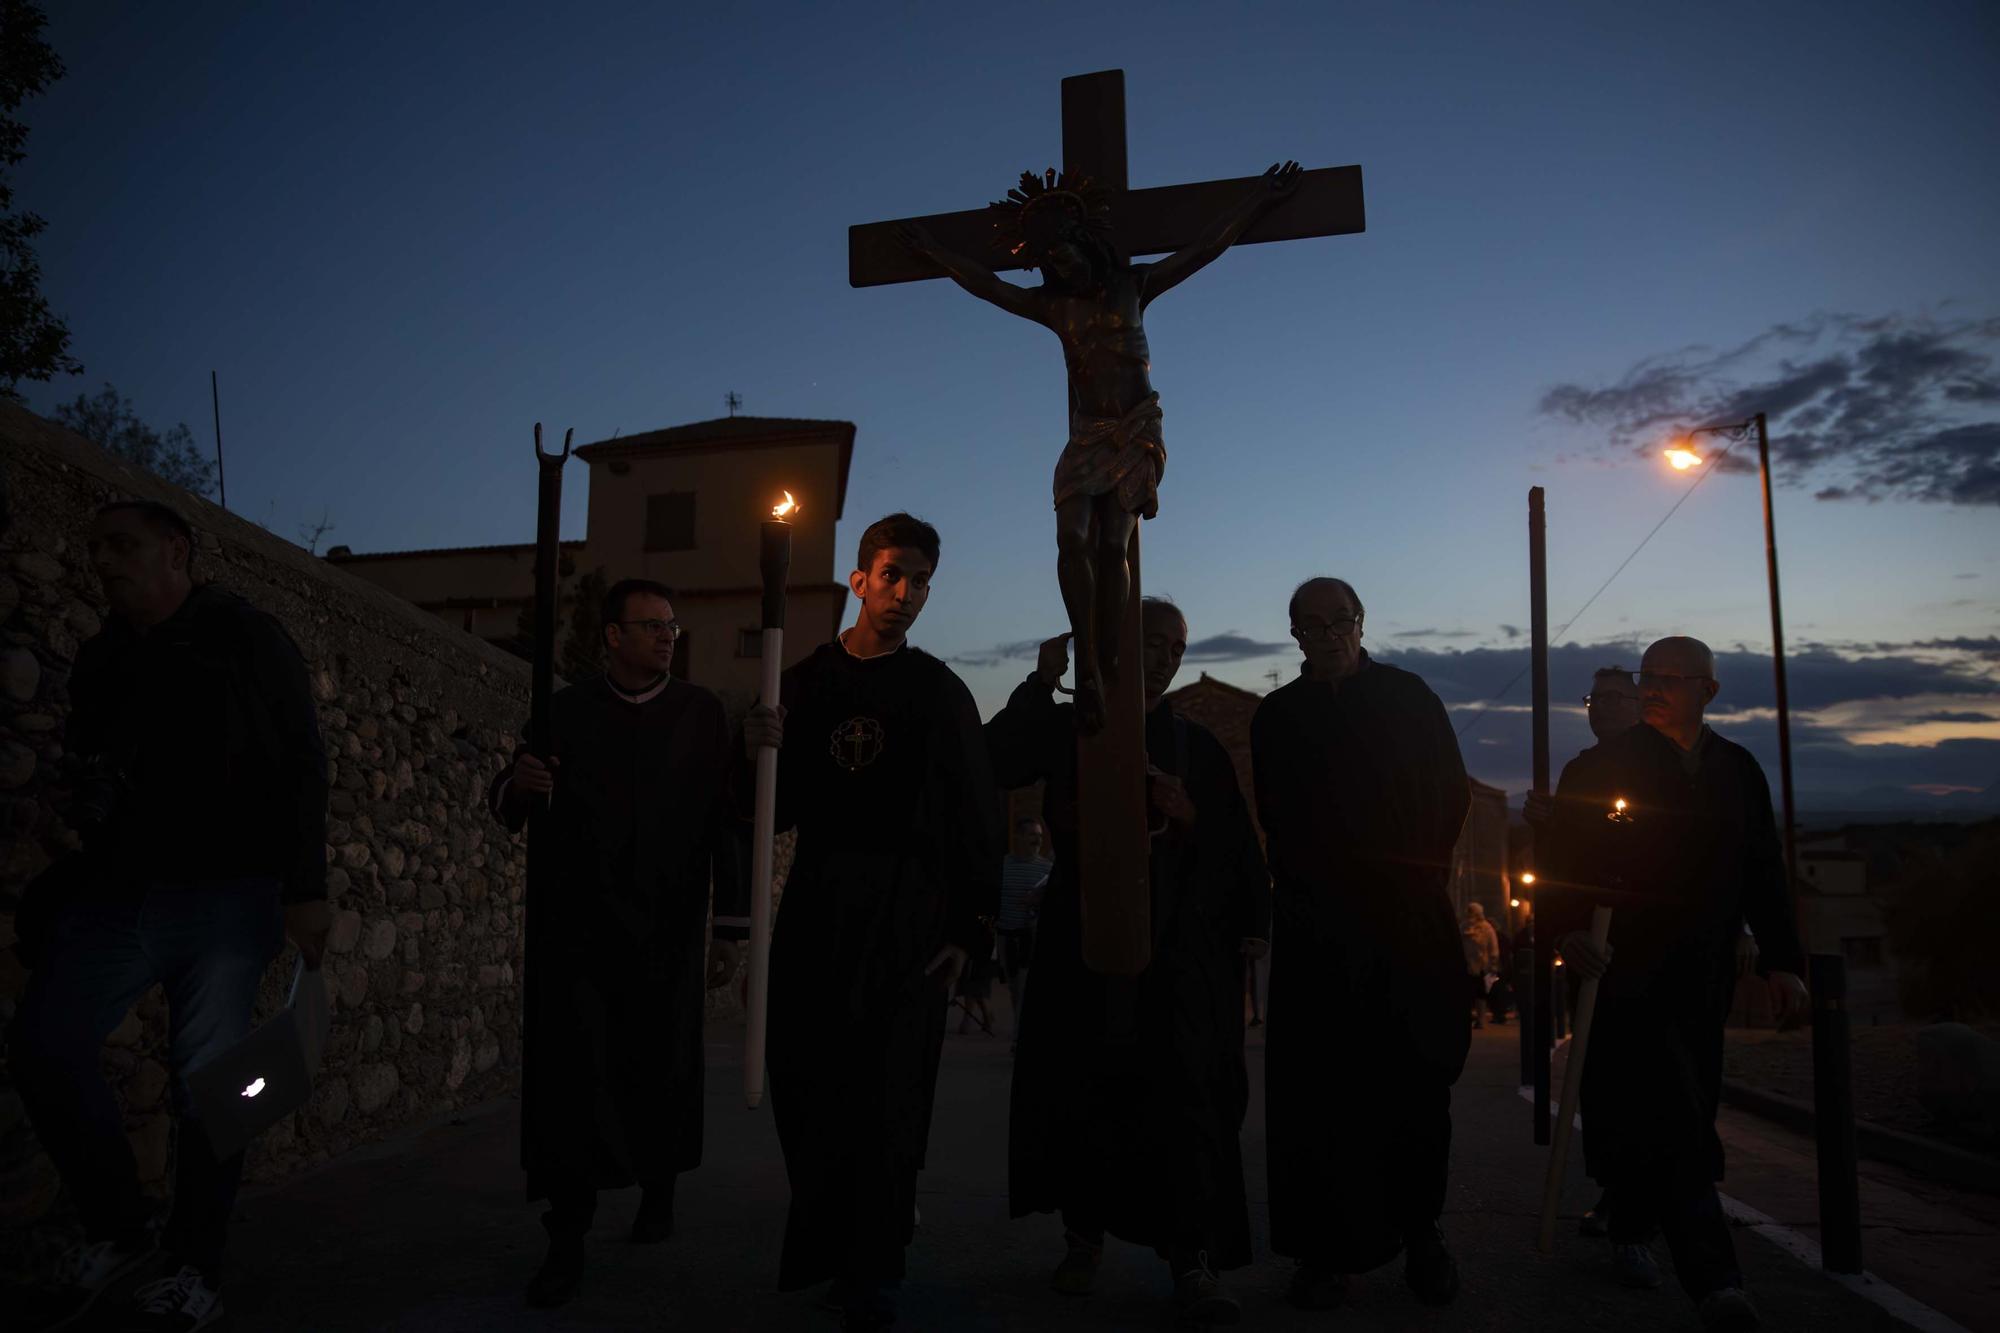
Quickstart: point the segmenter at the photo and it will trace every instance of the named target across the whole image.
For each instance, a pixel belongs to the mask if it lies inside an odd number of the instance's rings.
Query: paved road
[[[512,1102],[347,1157],[291,1185],[245,1197],[235,1234],[229,1300],[237,1330],[450,1333],[460,1330],[707,1329],[831,1330],[832,1318],[814,1309],[815,1294],[771,1290],[787,1192],[770,1114],[742,1109],[736,1032],[711,1032],[706,1163],[680,1185],[679,1235],[664,1247],[632,1247],[622,1239],[637,1193],[609,1195],[600,1209],[586,1289],[558,1313],[526,1311],[520,1293],[543,1248],[533,1212],[520,1201]],[[1244,1304],[1244,1326],[1263,1329],[1670,1330],[1700,1327],[1678,1289],[1631,1293],[1609,1281],[1603,1242],[1581,1240],[1567,1224],[1556,1257],[1538,1258],[1531,1248],[1545,1152],[1528,1142],[1513,1028],[1480,1032],[1456,1096],[1452,1192],[1445,1223],[1466,1275],[1458,1305],[1438,1312],[1417,1306],[1401,1284],[1400,1261],[1360,1281],[1346,1311],[1307,1316],[1282,1302],[1290,1264],[1271,1257],[1227,1277]],[[1003,1190],[1009,1056],[1002,1016],[1000,1038],[952,1037],[947,1045],[928,1171],[919,1188],[923,1222],[912,1250],[902,1326],[914,1330],[1144,1330],[1174,1328],[1164,1267],[1149,1253],[1112,1242],[1095,1296],[1068,1301],[1047,1292],[1046,1275],[1062,1251],[1054,1218],[1008,1221]],[[1746,1229],[1738,1237],[1751,1286],[1771,1328],[1877,1330],[1906,1326]],[[1244,1140],[1259,1253],[1266,1229],[1261,1047],[1252,1045],[1254,1099]],[[1589,1202],[1588,1184],[1574,1179],[1565,1205],[1572,1219]],[[1355,1096],[1369,1096],[1365,1071],[1356,1071]]]

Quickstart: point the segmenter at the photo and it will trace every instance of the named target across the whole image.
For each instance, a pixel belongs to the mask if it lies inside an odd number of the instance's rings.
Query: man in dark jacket
[[[1718,691],[1713,653],[1696,639],[1663,638],[1647,650],[1640,673],[1642,722],[1581,755],[1566,767],[1559,784],[1544,879],[1543,927],[1551,930],[1568,968],[1602,979],[1582,1088],[1586,1169],[1613,1193],[1610,1238],[1629,1264],[1655,1226],[1665,1233],[1679,1280],[1712,1330],[1757,1327],[1715,1188],[1724,1164],[1714,1125],[1722,1041],[1717,975],[1734,968],[1734,940],[1748,922],[1782,1023],[1801,1017],[1806,1009],[1802,950],[1766,781],[1753,755],[1709,729],[1702,713]],[[1587,927],[1594,899],[1613,907],[1609,947],[1593,947]]]
[[[1057,1292],[1080,1296],[1092,1287],[1106,1232],[1153,1248],[1170,1266],[1183,1315],[1200,1323],[1234,1322],[1240,1311],[1214,1274],[1250,1263],[1250,1233],[1239,1138],[1248,1095],[1243,1049],[1244,963],[1267,949],[1270,881],[1229,754],[1208,730],[1176,714],[1163,699],[1187,645],[1186,620],[1173,604],[1149,598],[1143,608],[1147,754],[1152,769],[1151,962],[1136,979],[1093,973],[1083,961],[1074,709],[1051,698],[1067,662],[1067,634],[1044,643],[1037,668],[985,728],[997,781],[1008,789],[1046,780],[1044,805],[1058,854],[1042,904],[1035,1008],[1024,1016],[1013,1081],[1009,1136],[1011,1215],[1060,1210],[1069,1252],[1053,1276]]]
[[[326,760],[303,659],[280,623],[230,592],[192,583],[193,535],[185,519],[164,504],[138,501],[105,505],[93,522],[88,549],[112,613],[104,629],[81,647],[71,675],[65,748],[83,764],[70,817],[85,849],[57,866],[41,887],[51,901],[35,904],[22,942],[33,971],[11,1034],[10,1055],[29,1114],[77,1203],[86,1241],[67,1261],[58,1306],[76,1319],[108,1285],[146,1262],[156,1245],[168,1253],[167,1276],[142,1288],[122,1325],[165,1330],[198,1329],[218,1319],[223,1240],[242,1171],[242,1153],[218,1160],[192,1110],[184,1074],[247,1036],[260,978],[288,933],[316,968],[331,921],[325,895]],[[157,1240],[114,1096],[99,1070],[99,1047],[142,993],[162,983],[170,1009],[174,1103],[181,1118],[172,1216]]]
[[[549,764],[524,750],[494,781],[489,804],[511,829],[528,828],[531,848],[525,971],[521,1157],[530,1202],[548,1198],[549,1254],[527,1290],[529,1304],[548,1308],[568,1301],[578,1286],[599,1189],[643,1186],[631,1239],[656,1244],[670,1237],[676,1175],[699,1164],[702,1149],[703,1065],[702,1028],[710,865],[727,817],[728,727],[718,697],[669,673],[680,628],[664,585],[627,579],[610,588],[600,614],[607,669],[568,686],[551,698]]]
[[[1444,707],[1418,677],[1372,661],[1360,645],[1364,610],[1354,590],[1342,580],[1318,578],[1301,585],[1290,603],[1292,631],[1305,657],[1300,678],[1266,697],[1251,724],[1256,794],[1273,874],[1275,931],[1267,1036],[1267,1113],[1273,1250],[1300,1261],[1290,1298],[1305,1308],[1326,1309],[1344,1300],[1348,1275],[1376,1268],[1407,1249],[1406,1282],[1422,1301],[1439,1305],[1455,1299],[1460,1280],[1440,1227],[1449,1160],[1451,1092],[1469,1050],[1464,957],[1447,886],[1455,843],[1470,804],[1468,781]]]

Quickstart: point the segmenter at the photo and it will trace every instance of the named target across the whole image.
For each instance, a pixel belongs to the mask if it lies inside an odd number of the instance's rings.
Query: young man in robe
[[[1353,589],[1340,579],[1315,578],[1300,586],[1290,602],[1291,630],[1305,657],[1299,678],[1267,695],[1251,723],[1256,796],[1273,872],[1276,941],[1267,1020],[1267,1113],[1273,1250],[1299,1261],[1290,1299],[1306,1309],[1329,1309],[1345,1300],[1348,1275],[1379,1267],[1406,1250],[1406,1283],[1424,1303],[1445,1304],[1456,1297],[1460,1279],[1438,1223],[1446,1192],[1450,1136],[1450,1094],[1469,1049],[1464,959],[1447,885],[1453,849],[1469,805],[1469,784],[1444,707],[1417,676],[1373,661],[1361,646],[1364,609]]]
[[[527,826],[535,872],[528,887],[524,1002],[521,1154],[529,1202],[547,1199],[548,1255],[528,1288],[528,1304],[548,1308],[568,1302],[579,1285],[599,1190],[640,1184],[644,1191],[630,1235],[635,1243],[658,1243],[670,1237],[676,1175],[699,1164],[702,1146],[705,941],[711,855],[729,812],[721,797],[729,772],[728,726],[717,696],[669,674],[679,627],[665,586],[636,578],[612,585],[601,611],[606,670],[559,690],[551,700],[548,762],[523,750],[488,793],[492,811],[512,830]]]
[[[985,729],[998,781],[1009,789],[1045,780],[1044,807],[1057,850],[1039,925],[1035,1008],[1022,1025],[1013,1081],[1009,1144],[1011,1215],[1061,1211],[1068,1251],[1052,1278],[1058,1293],[1081,1296],[1092,1288],[1106,1233],[1153,1248],[1169,1265],[1182,1314],[1199,1323],[1235,1323],[1241,1311],[1215,1274],[1250,1262],[1250,1235],[1239,1136],[1249,1093],[1243,1053],[1244,962],[1267,950],[1270,880],[1229,754],[1207,729],[1176,714],[1164,697],[1186,648],[1186,620],[1172,603],[1148,597],[1143,606],[1143,666],[1151,811],[1155,829],[1151,859],[1152,960],[1136,979],[1092,973],[1082,958],[1075,709],[1051,696],[1066,667],[1068,634],[1043,643],[1037,667]]]
[[[1558,788],[1545,866],[1543,919],[1570,969],[1601,981],[1582,1089],[1586,1170],[1611,1192],[1610,1235],[1623,1268],[1636,1267],[1652,1230],[1664,1231],[1679,1281],[1711,1330],[1757,1328],[1715,1187],[1724,1166],[1714,1124],[1722,1042],[1718,971],[1732,971],[1741,922],[1753,930],[1781,1025],[1804,1016],[1803,955],[1765,776],[1751,753],[1708,728],[1702,714],[1719,689],[1712,652],[1696,639],[1677,637],[1657,641],[1645,654],[1639,681],[1643,722],[1593,748],[1566,767]],[[1602,950],[1592,944],[1587,928],[1594,898],[1613,906],[1610,941]]]
[[[966,687],[943,662],[909,645],[906,637],[929,597],[941,548],[932,526],[901,512],[873,523],[862,535],[850,586],[860,605],[855,624],[783,674],[780,709],[761,704],[748,716],[737,790],[747,798],[751,758],[762,745],[780,746],[776,828],[799,830],[773,937],[767,1058],[774,1112],[792,1193],[779,1274],[781,1290],[832,1280],[846,1328],[877,1329],[891,1323],[915,1215],[915,1181],[924,1161],[950,989],[974,947],[984,947],[997,905],[1001,853],[1000,812],[976,708]]]

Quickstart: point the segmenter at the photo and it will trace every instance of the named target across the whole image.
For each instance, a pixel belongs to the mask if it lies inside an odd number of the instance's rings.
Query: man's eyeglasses
[[[676,620],[646,619],[648,620],[613,622],[624,628],[639,629],[654,637],[664,636],[671,641],[677,640],[683,632],[680,623]]]
[[[1664,687],[1679,681],[1702,681],[1714,679],[1711,676],[1699,673],[1643,672],[1637,677],[1641,688],[1652,687]]]
[[[1309,622],[1292,625],[1291,634],[1301,642],[1322,640],[1349,633],[1363,621],[1361,616],[1339,616],[1328,622]]]

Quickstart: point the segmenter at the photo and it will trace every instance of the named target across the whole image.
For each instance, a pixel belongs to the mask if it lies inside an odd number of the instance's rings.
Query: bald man
[[[1619,1276],[1632,1285],[1657,1285],[1658,1274],[1645,1243],[1655,1227],[1665,1234],[1679,1280],[1711,1330],[1757,1328],[1715,1187],[1724,1167],[1711,1086],[1721,1058],[1722,1022],[1713,998],[1741,921],[1754,931],[1781,1025],[1805,1014],[1804,960],[1765,775],[1750,752],[1715,733],[1702,718],[1719,689],[1713,653],[1697,639],[1676,637],[1657,641],[1645,653],[1639,680],[1642,723],[1578,756],[1563,772],[1555,801],[1542,915],[1569,967],[1602,981],[1583,1089],[1585,1168],[1616,1196],[1609,1223]],[[1609,946],[1595,948],[1586,929],[1593,901],[1613,906]]]

